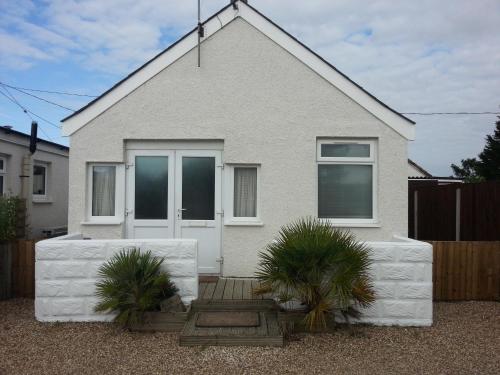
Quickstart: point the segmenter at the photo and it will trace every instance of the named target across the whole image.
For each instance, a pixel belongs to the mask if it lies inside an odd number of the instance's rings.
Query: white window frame
[[[225,197],[224,222],[225,226],[262,226],[261,213],[261,186],[260,181],[261,177],[260,164],[226,164],[225,173],[224,195]],[[257,178],[256,217],[234,217],[234,168],[256,168],[257,172]]]
[[[3,156],[0,156],[0,160],[4,161],[3,162],[3,168],[0,169],[0,173],[4,174],[7,173],[7,158]]]
[[[378,143],[376,139],[337,138],[335,139],[318,139],[317,144],[316,183],[316,215],[319,215],[319,165],[372,165],[372,218],[364,219],[340,218],[319,218],[330,223],[335,226],[344,227],[379,227],[378,214],[378,166],[377,145]],[[321,157],[321,144],[366,144],[370,146],[370,153],[369,157]]]
[[[7,158],[2,156],[0,156],[0,160],[4,161],[3,162],[3,166],[0,170],[0,176],[2,179],[2,188],[0,191],[0,196],[2,196],[7,191],[6,186],[7,162]]]
[[[44,188],[44,190],[45,194],[36,194],[33,192],[32,197],[33,201],[36,202],[45,202],[49,201],[49,190],[48,192],[49,187],[50,165],[50,163],[48,163],[40,161],[35,161],[33,164],[33,179],[31,189],[33,191],[34,178],[34,169],[36,166],[41,167],[45,169]]]
[[[93,162],[91,163],[87,163],[86,167],[87,171],[86,200],[86,221],[81,223],[85,225],[115,225],[122,224],[124,220],[125,200],[125,165],[122,163]],[[102,167],[115,167],[115,216],[92,216],[93,167],[97,166]]]

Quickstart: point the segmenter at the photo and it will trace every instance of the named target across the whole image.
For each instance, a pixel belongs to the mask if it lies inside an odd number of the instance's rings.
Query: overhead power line
[[[4,93],[4,92],[0,90],[0,93],[10,101],[15,104],[33,121],[34,121],[33,117],[30,115],[32,115],[53,126],[61,130],[61,126],[54,123],[54,122],[50,121],[28,109],[18,102],[12,94],[8,95]],[[8,90],[7,93],[9,93]],[[6,91],[5,87],[4,88]]]
[[[3,87],[8,87],[24,94],[30,96],[47,103],[70,111],[74,112],[77,111],[73,109],[54,102],[30,93],[22,90],[23,89],[16,88],[13,86],[8,85],[1,82],[0,83]]]
[[[61,130],[62,126],[58,125],[53,122],[52,122],[37,114],[29,110],[28,111],[29,113],[51,125]]]
[[[37,89],[20,87],[10,85],[3,83],[1,83],[11,88],[28,91],[45,93],[62,95],[75,96],[84,97],[95,98],[98,96],[94,95],[91,95],[75,93],[59,91],[53,91]]]
[[[98,98],[98,96],[60,91],[54,91],[20,87],[7,84],[3,82],[0,82],[0,86],[1,84],[8,93],[7,88],[13,89],[18,91],[26,95],[28,95],[40,100],[67,110],[75,112],[76,110],[73,109],[54,102],[25,91],[39,92],[52,94],[67,95],[85,97],[94,98]],[[401,114],[406,115],[416,115],[427,116],[440,115],[438,116],[447,115],[489,115],[493,114],[496,115],[500,114],[500,112],[490,111],[473,112],[463,111],[458,112],[401,112]],[[47,120],[44,120],[52,125],[59,126],[54,124]],[[30,111],[26,111],[32,114],[34,113]],[[41,118],[41,117],[35,114],[37,117]],[[9,93],[12,98],[12,94]]]
[[[33,119],[26,108],[20,104],[14,96],[4,87],[4,89],[7,94],[6,94],[2,91],[0,91],[0,95],[1,94],[7,98],[10,101],[16,105],[19,106],[22,111],[33,121]]]
[[[42,132],[50,141],[54,142],[54,141],[43,128],[39,123],[38,129],[39,128]]]
[[[17,104],[29,118],[33,121],[34,121],[33,117],[30,114],[30,113],[51,124],[55,126],[57,126],[56,125],[47,120],[46,120],[30,111],[25,108],[12,96],[12,98],[7,95],[2,91],[0,91],[0,93],[8,99],[15,104]],[[51,141],[53,141],[53,140],[43,128],[40,124],[39,128],[46,137]]]

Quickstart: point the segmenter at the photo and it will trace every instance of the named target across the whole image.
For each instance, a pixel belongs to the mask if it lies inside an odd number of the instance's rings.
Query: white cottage
[[[192,31],[85,107],[63,120],[63,132],[71,140],[69,206],[69,231],[94,239],[152,239],[185,238],[198,240],[198,273],[230,276],[252,276],[258,261],[258,252],[273,239],[281,226],[298,217],[316,216],[355,233],[359,239],[369,241],[390,241],[394,235],[407,235],[407,145],[414,137],[414,123],[379,100],[244,1],[227,6],[204,22],[199,57],[197,28]]]

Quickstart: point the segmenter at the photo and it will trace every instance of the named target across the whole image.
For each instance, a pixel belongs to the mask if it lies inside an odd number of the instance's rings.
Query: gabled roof
[[[422,167],[415,162],[410,159],[408,159],[408,163],[414,167],[416,169],[421,172],[424,176],[424,178],[433,177],[432,174],[431,174]]]
[[[0,126],[0,130],[1,132],[0,134],[4,134],[8,135],[13,134],[17,136],[23,137],[29,143],[31,136],[28,134],[15,130],[8,126]],[[42,139],[38,138],[37,139],[37,143],[40,143],[51,146],[58,149],[65,151],[69,151],[69,147],[61,144]],[[1,136],[0,139],[1,141]]]
[[[202,23],[206,32],[203,41],[215,33],[238,17],[243,19],[290,53],[349,97],[400,134],[409,140],[413,140],[415,136],[414,122],[388,106],[354,82],[328,62],[253,7],[242,1],[237,1],[237,10],[230,3]],[[180,39],[98,97],[71,115],[63,119],[63,135],[71,135],[99,115],[188,52],[197,46],[197,28],[196,27]]]

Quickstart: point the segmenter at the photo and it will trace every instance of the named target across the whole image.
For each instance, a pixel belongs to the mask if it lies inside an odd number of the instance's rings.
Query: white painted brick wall
[[[94,313],[93,309],[97,301],[95,294],[95,286],[98,268],[115,254],[125,248],[135,247],[145,250],[151,250],[154,256],[166,257],[163,265],[170,274],[172,280],[178,288],[180,296],[185,303],[190,303],[198,295],[197,252],[197,241],[188,239],[148,240],[84,240],[78,235],[73,234],[67,236],[41,241],[36,244],[36,254],[35,275],[36,283],[35,316],[40,321],[110,321],[114,315]]]
[[[68,236],[38,242],[36,246],[36,290],[35,313],[38,320],[45,321],[104,321],[112,319],[111,315],[97,314],[92,311],[96,301],[95,293],[96,272],[102,263],[124,248],[137,247],[146,250],[151,250],[154,255],[165,257],[165,266],[179,290],[184,303],[190,303],[198,295],[197,254],[197,244],[195,240],[80,240],[73,235],[69,241]],[[373,306],[364,311],[360,322],[382,325],[426,326],[432,325],[432,248],[430,244],[395,236],[394,241],[384,242],[366,242],[370,249],[373,262],[371,271],[377,299]]]
[[[386,242],[365,242],[371,248],[371,257],[373,261],[371,272],[376,293],[376,301],[369,309],[364,310],[361,322],[379,325],[428,326],[432,325],[432,246],[427,243],[417,241],[395,235],[394,241]]]

